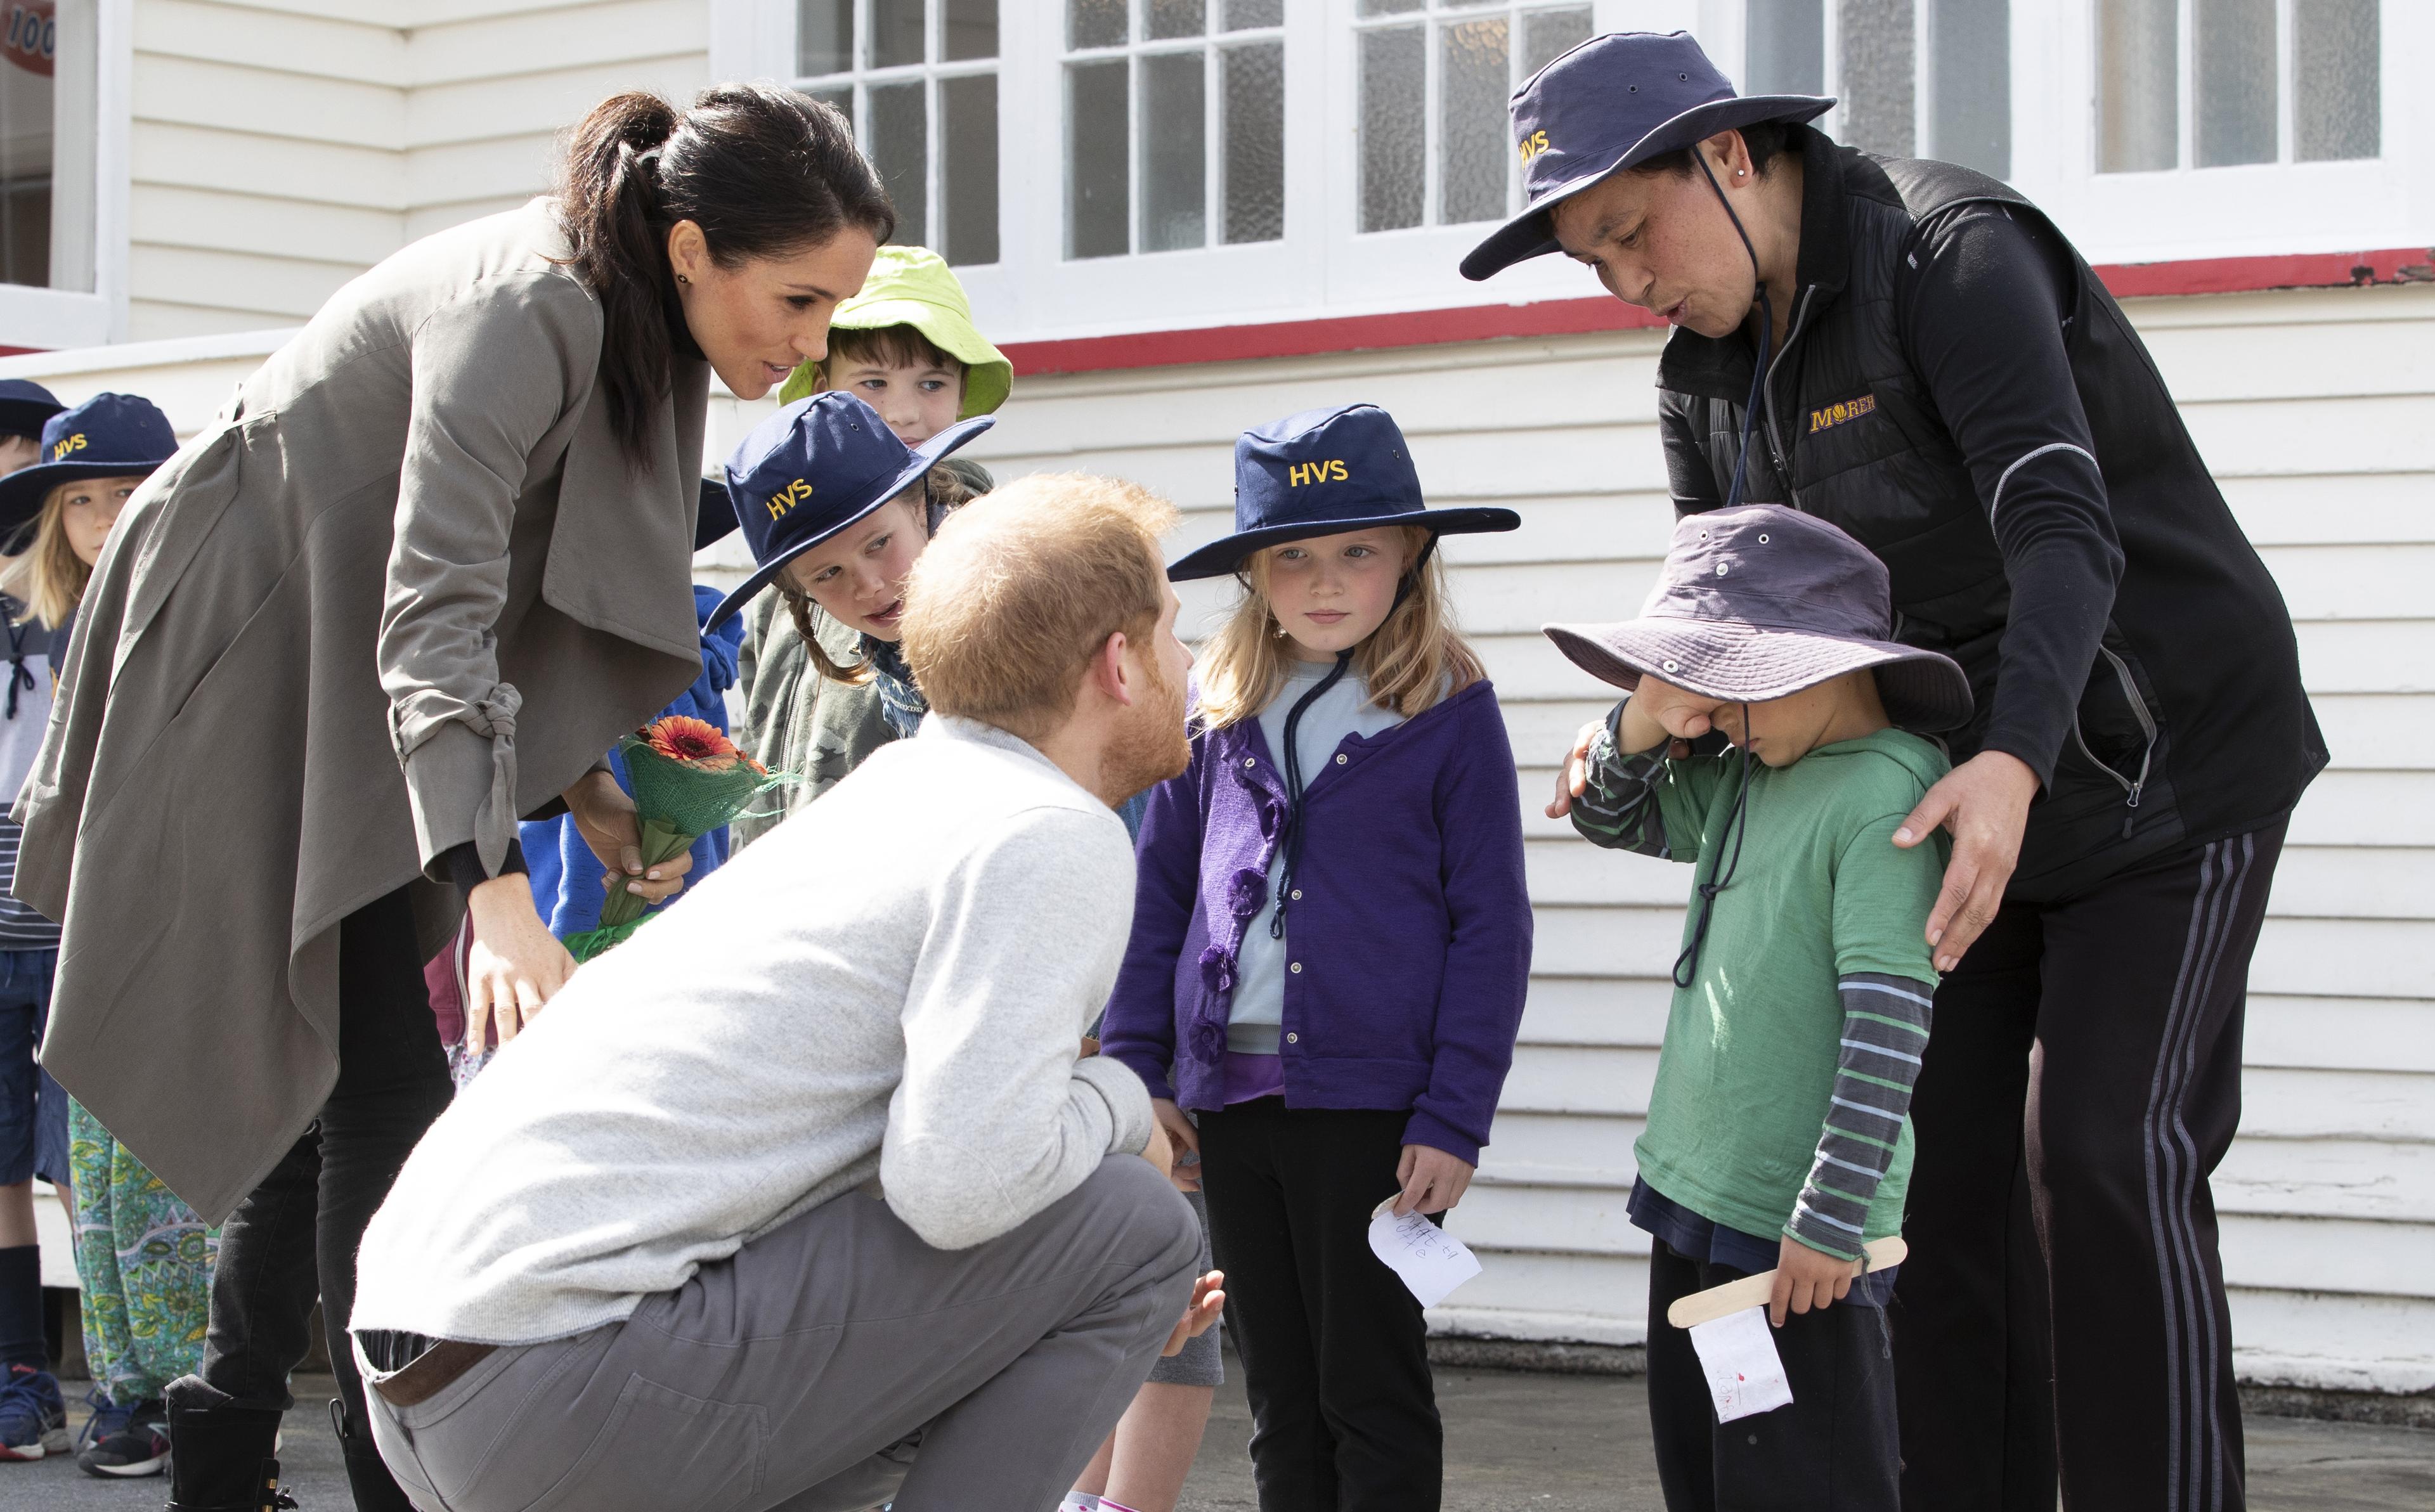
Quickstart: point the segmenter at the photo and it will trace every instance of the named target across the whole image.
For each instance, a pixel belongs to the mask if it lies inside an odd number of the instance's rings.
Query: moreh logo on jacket
[[[1814,434],[1820,431],[1873,412],[1876,406],[1876,400],[1873,393],[1846,402],[1839,402],[1813,410],[1810,417],[1809,433]]]
[[[1290,465],[1287,470],[1288,487],[1299,487],[1305,484],[1331,481],[1350,481],[1344,461],[1340,459],[1328,460]]]

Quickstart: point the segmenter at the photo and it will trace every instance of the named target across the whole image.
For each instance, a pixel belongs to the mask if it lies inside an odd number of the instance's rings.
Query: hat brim
[[[1957,662],[1939,653],[1891,642],[1840,637],[1744,622],[1647,617],[1604,625],[1546,625],[1542,630],[1568,660],[1603,681],[1632,691],[1645,674],[1707,697],[1752,704],[1783,697],[1854,671],[1872,669],[1890,721],[1903,729],[1928,733],[1967,724],[1975,704],[1966,676]]]
[[[67,405],[32,399],[0,399],[0,435],[21,435],[39,439],[43,423],[52,416],[62,412]]]
[[[1180,582],[1224,576],[1236,571],[1246,558],[1271,545],[1383,526],[1417,526],[1438,535],[1501,532],[1518,528],[1521,517],[1511,509],[1490,507],[1467,507],[1279,524],[1228,535],[1183,556],[1167,568],[1168,580]]]
[[[1838,103],[1834,97],[1774,94],[1731,97],[1696,106],[1662,123],[1601,166],[1591,169],[1536,198],[1522,212],[1486,237],[1459,263],[1463,277],[1479,282],[1515,264],[1562,249],[1549,228],[1548,213],[1554,206],[1623,171],[1659,156],[1692,146],[1720,132],[1771,121],[1801,124],[1813,120]]]
[[[16,538],[35,520],[50,491],[60,484],[87,477],[147,477],[167,462],[167,458],[144,461],[84,460],[34,465],[0,478],[0,541],[6,541],[5,555],[16,555],[24,546]]]
[[[887,298],[861,304],[833,319],[832,330],[872,330],[901,325],[912,327],[939,350],[957,359],[965,369],[959,419],[995,412],[1011,393],[1012,364],[966,319],[940,304],[914,298]],[[782,385],[777,397],[783,404],[817,393],[819,362],[808,362],[798,367]]]
[[[731,494],[723,478],[707,475],[700,478],[694,548],[698,553],[735,531],[738,524]]]
[[[748,605],[794,558],[849,529],[912,485],[940,461],[994,424],[994,416],[981,416],[957,422],[914,449],[912,458],[899,473],[836,525],[813,537],[794,543],[759,565],[748,578],[721,601],[704,626],[705,629],[715,627]]]

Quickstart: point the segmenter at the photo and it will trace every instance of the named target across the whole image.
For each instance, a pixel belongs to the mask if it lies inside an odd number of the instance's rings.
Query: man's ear
[[[1126,662],[1129,642],[1122,631],[1112,632],[1094,656],[1089,670],[1090,680],[1111,702],[1129,707],[1136,701],[1137,692],[1131,685]]]

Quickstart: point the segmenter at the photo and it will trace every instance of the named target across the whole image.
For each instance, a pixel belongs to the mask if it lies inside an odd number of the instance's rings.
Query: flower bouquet
[[[618,741],[638,811],[641,856],[646,868],[670,861],[689,849],[701,834],[733,821],[759,794],[798,780],[790,774],[772,774],[709,722],[684,715],[668,715]],[[623,941],[647,919],[645,901],[621,885],[613,887],[602,904],[599,928],[569,936],[562,943],[578,961],[586,961]]]

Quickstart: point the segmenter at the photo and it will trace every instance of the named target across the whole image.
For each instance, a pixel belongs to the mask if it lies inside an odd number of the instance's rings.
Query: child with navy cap
[[[1427,507],[1405,438],[1383,409],[1360,404],[1294,415],[1237,440],[1235,532],[1171,565],[1174,580],[1235,575],[1244,597],[1201,656],[1189,768],[1152,791],[1140,837],[1134,930],[1103,1027],[1102,1050],[1141,1074],[1177,1147],[1195,1152],[1255,1423],[1252,1448],[1263,1507],[1424,1509],[1440,1504],[1442,1453],[1420,1305],[1366,1244],[1373,1208],[1439,1215],[1459,1201],[1486,1142],[1520,1022],[1532,941],[1513,759],[1493,687],[1449,618],[1439,536],[1516,528],[1510,509]]]

